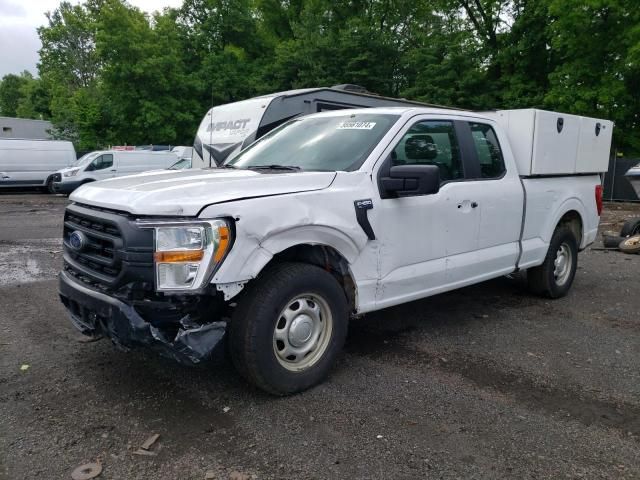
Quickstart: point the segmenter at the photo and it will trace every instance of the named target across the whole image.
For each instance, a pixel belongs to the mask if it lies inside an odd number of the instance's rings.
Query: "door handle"
[[[113,169],[109,171],[113,172],[117,172],[116,171],[115,169]]]
[[[472,202],[468,200],[463,201],[463,202],[458,204],[457,207],[459,209],[463,209],[463,206],[467,212],[469,207],[473,208],[477,208],[479,206],[477,202],[474,201]]]

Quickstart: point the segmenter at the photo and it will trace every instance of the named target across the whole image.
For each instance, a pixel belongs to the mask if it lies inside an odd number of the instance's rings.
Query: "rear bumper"
[[[67,194],[72,192],[79,187],[83,183],[80,181],[75,181],[55,182],[54,180],[53,185],[54,192]]]
[[[67,310],[72,323],[82,334],[93,337],[106,336],[118,347],[125,349],[148,347],[183,364],[194,365],[211,358],[216,350],[222,346],[227,322],[219,321],[201,325],[188,325],[188,315],[181,320],[176,333],[169,335],[167,331],[155,327],[140,316],[134,307],[113,297],[93,290],[83,285],[66,273],[62,271],[59,276],[59,296]]]

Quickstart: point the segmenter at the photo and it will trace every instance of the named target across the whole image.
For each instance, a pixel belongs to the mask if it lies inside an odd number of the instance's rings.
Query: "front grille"
[[[120,273],[121,263],[115,254],[117,248],[122,248],[122,235],[117,225],[103,219],[85,215],[77,212],[67,211],[65,215],[63,238],[66,252],[71,260],[71,265],[82,274],[86,274],[103,283],[112,284]],[[70,242],[70,237],[73,232],[81,232],[86,240],[85,245],[79,250],[72,248]]]
[[[89,207],[84,205],[72,204],[65,211],[63,236],[65,271],[95,289],[115,289],[125,284],[139,282],[153,285],[153,232],[148,229],[142,229],[137,226],[135,219],[124,213]],[[82,237],[81,247],[72,245],[71,238],[75,231]]]
[[[52,175],[51,180],[53,182],[61,182],[62,179],[61,174],[62,173],[56,173]]]

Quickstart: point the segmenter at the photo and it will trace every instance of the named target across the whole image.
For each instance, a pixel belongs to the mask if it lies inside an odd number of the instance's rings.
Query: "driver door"
[[[96,180],[100,180],[114,177],[116,172],[114,164],[114,154],[103,154],[93,160],[90,165],[90,170],[93,176]]]
[[[392,165],[437,165],[440,172],[440,191],[435,194],[385,198],[384,192],[376,200],[374,208],[369,211],[369,218],[379,243],[379,281],[376,293],[376,307],[381,308],[412,300],[445,290],[451,279],[447,274],[448,258],[477,248],[480,219],[479,213],[468,197],[463,156],[469,154],[459,140],[464,137],[459,122],[416,117],[400,132],[398,142],[391,146],[376,174],[381,175]]]

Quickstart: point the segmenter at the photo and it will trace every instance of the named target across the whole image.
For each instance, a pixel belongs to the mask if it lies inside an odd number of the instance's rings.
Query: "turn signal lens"
[[[220,262],[223,258],[228,248],[230,241],[230,234],[228,226],[220,226],[217,230],[218,239],[217,246],[215,251],[214,260],[216,262]]]
[[[166,263],[189,262],[197,262],[203,259],[204,255],[204,250],[194,250],[192,251],[162,251],[154,253],[154,260],[157,262]]]

